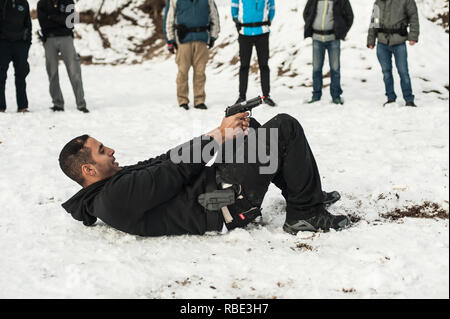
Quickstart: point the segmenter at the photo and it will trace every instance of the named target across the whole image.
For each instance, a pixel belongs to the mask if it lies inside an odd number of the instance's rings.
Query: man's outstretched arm
[[[120,201],[127,204],[127,211],[133,211],[148,210],[158,206],[174,197],[182,190],[184,186],[192,182],[192,178],[196,176],[202,172],[206,164],[213,155],[208,151],[214,148],[208,149],[206,158],[204,155],[205,148],[212,143],[219,146],[227,140],[235,138],[237,134],[241,134],[248,129],[250,121],[247,113],[239,113],[232,117],[224,118],[220,126],[203,136],[195,138],[184,145],[169,152],[165,155],[159,157],[158,160],[154,159],[154,164],[143,169],[132,170],[128,173],[122,174],[117,181],[116,187],[110,190],[117,194],[111,194],[111,198],[127,198],[127,201]],[[181,161],[176,160],[176,154],[181,155]],[[200,161],[193,161],[197,157]],[[201,154],[194,154],[199,151]],[[183,156],[183,152],[188,153]]]

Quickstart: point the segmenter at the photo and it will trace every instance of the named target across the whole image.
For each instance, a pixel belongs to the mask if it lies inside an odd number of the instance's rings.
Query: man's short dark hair
[[[90,135],[83,135],[73,139],[68,143],[64,147],[61,152],[59,158],[59,163],[62,170],[68,177],[75,181],[79,184],[83,186],[84,180],[82,173],[81,166],[85,164],[96,164],[91,155],[91,151],[85,144]]]

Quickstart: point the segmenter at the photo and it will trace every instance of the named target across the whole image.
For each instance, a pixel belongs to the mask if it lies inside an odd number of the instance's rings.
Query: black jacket
[[[68,6],[74,6],[74,0],[39,0],[37,7],[38,19],[41,27],[42,33],[45,38],[51,37],[66,36],[73,36],[73,16],[74,18],[75,9],[69,10]],[[67,22],[71,22],[72,25],[68,25]]]
[[[344,40],[352,25],[354,17],[351,5],[349,0],[334,0],[333,12],[334,16],[334,33],[337,40]],[[313,25],[317,9],[318,0],[308,0],[304,10],[303,15],[305,23],[305,27],[304,34],[305,38],[312,37],[313,35]]]
[[[29,6],[28,2],[25,0],[0,0],[0,39],[11,41],[25,41],[31,43],[32,35],[32,27]]]
[[[197,203],[198,196],[208,191],[217,189],[215,178],[215,171],[214,167],[206,168],[204,162],[196,164],[176,164],[171,161],[169,152],[158,157],[124,168],[112,177],[98,182],[83,189],[61,206],[75,219],[81,221],[88,226],[94,224],[98,218],[107,224],[119,230],[133,235],[148,236],[176,235],[187,234],[204,234],[207,230],[207,218],[205,209]],[[209,137],[207,139],[197,138],[190,141],[190,152],[197,149],[193,146],[196,142],[199,150],[203,150],[211,141]],[[216,231],[223,225],[223,220],[216,214]],[[214,141],[208,145],[217,145]]]

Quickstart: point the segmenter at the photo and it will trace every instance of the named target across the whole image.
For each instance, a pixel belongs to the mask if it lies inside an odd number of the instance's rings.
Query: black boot
[[[181,104],[180,107],[186,110],[189,110],[189,108],[188,104]]]
[[[395,100],[389,99],[382,105],[385,106],[389,104],[395,103],[397,101]]]
[[[239,96],[239,97],[235,103],[235,104],[239,104],[246,101],[246,97],[244,96]]]
[[[62,107],[54,106],[50,108],[53,112],[63,112],[64,110],[64,108]]]
[[[276,103],[272,100],[270,96],[267,96],[263,97],[263,99],[264,103],[272,107],[275,107],[276,105]]]
[[[316,232],[320,230],[326,232],[327,232],[331,229],[340,230],[345,228],[349,226],[351,222],[347,216],[341,215],[333,215],[328,212],[322,204],[318,206],[313,208],[308,211],[305,211],[305,217],[294,220],[287,220],[283,226],[283,230],[291,234],[296,235],[300,231],[307,231]]]
[[[204,103],[200,103],[202,104],[199,104],[193,107],[196,109],[206,110],[207,108],[207,107]]]
[[[79,108],[78,110],[83,113],[90,113],[90,111],[85,107],[81,107],[83,108]]]

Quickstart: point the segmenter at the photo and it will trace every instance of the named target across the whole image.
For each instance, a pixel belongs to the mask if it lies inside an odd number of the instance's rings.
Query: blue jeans
[[[405,43],[393,46],[386,45],[382,43],[378,43],[377,48],[377,56],[381,66],[385,85],[386,95],[389,100],[395,101],[397,97],[394,88],[394,80],[392,70],[393,70],[392,59],[393,54],[395,58],[395,62],[401,81],[401,87],[404,99],[407,102],[414,102],[414,96],[412,90],[411,81],[408,69],[407,50]]]
[[[324,42],[313,40],[313,99],[320,99],[322,95],[323,79],[323,75],[322,71],[324,63],[326,50],[328,51],[329,61],[331,72],[331,83],[330,90],[333,100],[339,98],[343,92],[341,87],[340,74],[340,40],[336,40]]]

